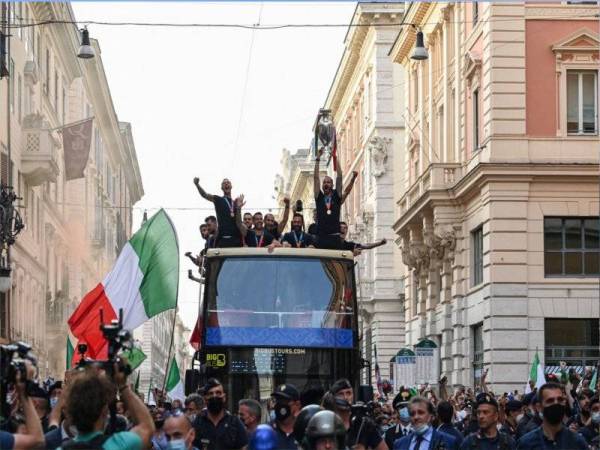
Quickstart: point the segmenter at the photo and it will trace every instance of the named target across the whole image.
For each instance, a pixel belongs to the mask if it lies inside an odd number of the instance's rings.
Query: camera
[[[303,203],[300,199],[296,201],[295,211],[300,213],[301,212],[303,211]]]
[[[37,360],[31,352],[31,346],[23,342],[17,342],[12,344],[0,345],[0,378],[3,383],[15,383],[17,373],[22,374],[22,379],[24,379],[27,371],[26,362],[29,361],[35,368],[37,365]]]
[[[107,360],[95,360],[84,357],[87,350],[87,344],[78,344],[78,352],[80,355],[80,359],[77,364],[77,369],[83,369],[89,366],[97,366],[103,368],[111,377],[114,373],[114,363],[118,365],[119,371],[124,372],[127,376],[132,373],[131,367],[122,360],[118,354],[122,350],[131,350],[133,343],[132,335],[129,331],[123,329],[123,310],[119,309],[119,320],[113,320],[109,323],[105,324],[103,318],[103,310],[100,310],[100,328],[104,337],[108,343],[108,356]]]

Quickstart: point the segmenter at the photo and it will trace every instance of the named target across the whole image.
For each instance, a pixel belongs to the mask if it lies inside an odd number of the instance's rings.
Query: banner
[[[393,370],[393,380],[394,392],[398,392],[401,386],[413,386],[415,383],[415,370],[416,360],[415,353],[411,350],[407,348],[403,348],[398,351],[394,359]]]
[[[436,343],[428,339],[424,339],[415,345],[416,365],[416,373],[415,375],[417,384],[424,384],[429,383],[431,386],[437,384],[440,374],[440,362],[439,349]]]
[[[65,175],[67,181],[84,177],[84,171],[88,161],[92,134],[92,127],[93,119],[89,119],[63,128],[62,129],[65,171]]]

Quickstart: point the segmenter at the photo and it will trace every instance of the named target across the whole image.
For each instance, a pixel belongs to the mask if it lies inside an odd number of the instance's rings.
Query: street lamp
[[[421,60],[428,60],[428,52],[424,45],[424,37],[423,32],[419,30],[416,35],[416,40],[415,47],[411,56],[411,59],[420,61]]]
[[[12,285],[9,252],[9,247],[15,243],[15,238],[24,227],[24,225],[19,213],[14,207],[14,203],[18,198],[11,187],[6,186],[2,184],[0,187],[0,243],[1,247],[0,252],[0,293],[5,293],[9,291]]]
[[[93,48],[90,43],[89,33],[86,27],[80,30],[81,34],[81,44],[77,56],[83,59],[89,59],[95,57],[95,52]]]

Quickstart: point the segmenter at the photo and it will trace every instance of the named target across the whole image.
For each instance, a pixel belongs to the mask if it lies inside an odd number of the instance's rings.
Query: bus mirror
[[[358,391],[358,401],[362,401],[366,404],[369,402],[373,401],[373,389],[371,385],[360,385]]]
[[[186,396],[196,392],[200,384],[200,377],[201,379],[200,371],[196,369],[187,369],[185,375],[185,394]]]

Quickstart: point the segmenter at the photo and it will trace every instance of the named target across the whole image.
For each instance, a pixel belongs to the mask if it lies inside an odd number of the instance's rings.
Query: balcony
[[[403,214],[407,212],[409,208],[413,206],[421,197],[429,191],[440,190],[451,188],[462,177],[462,168],[461,164],[455,163],[435,163],[430,165],[420,177],[412,184],[408,190],[402,197],[398,203]]]
[[[48,125],[41,116],[35,115],[31,115],[24,118],[23,137],[23,146],[21,154],[21,170],[29,186],[38,186],[46,182],[55,182],[59,173],[59,167],[57,163],[57,150],[59,143],[52,135]]]

